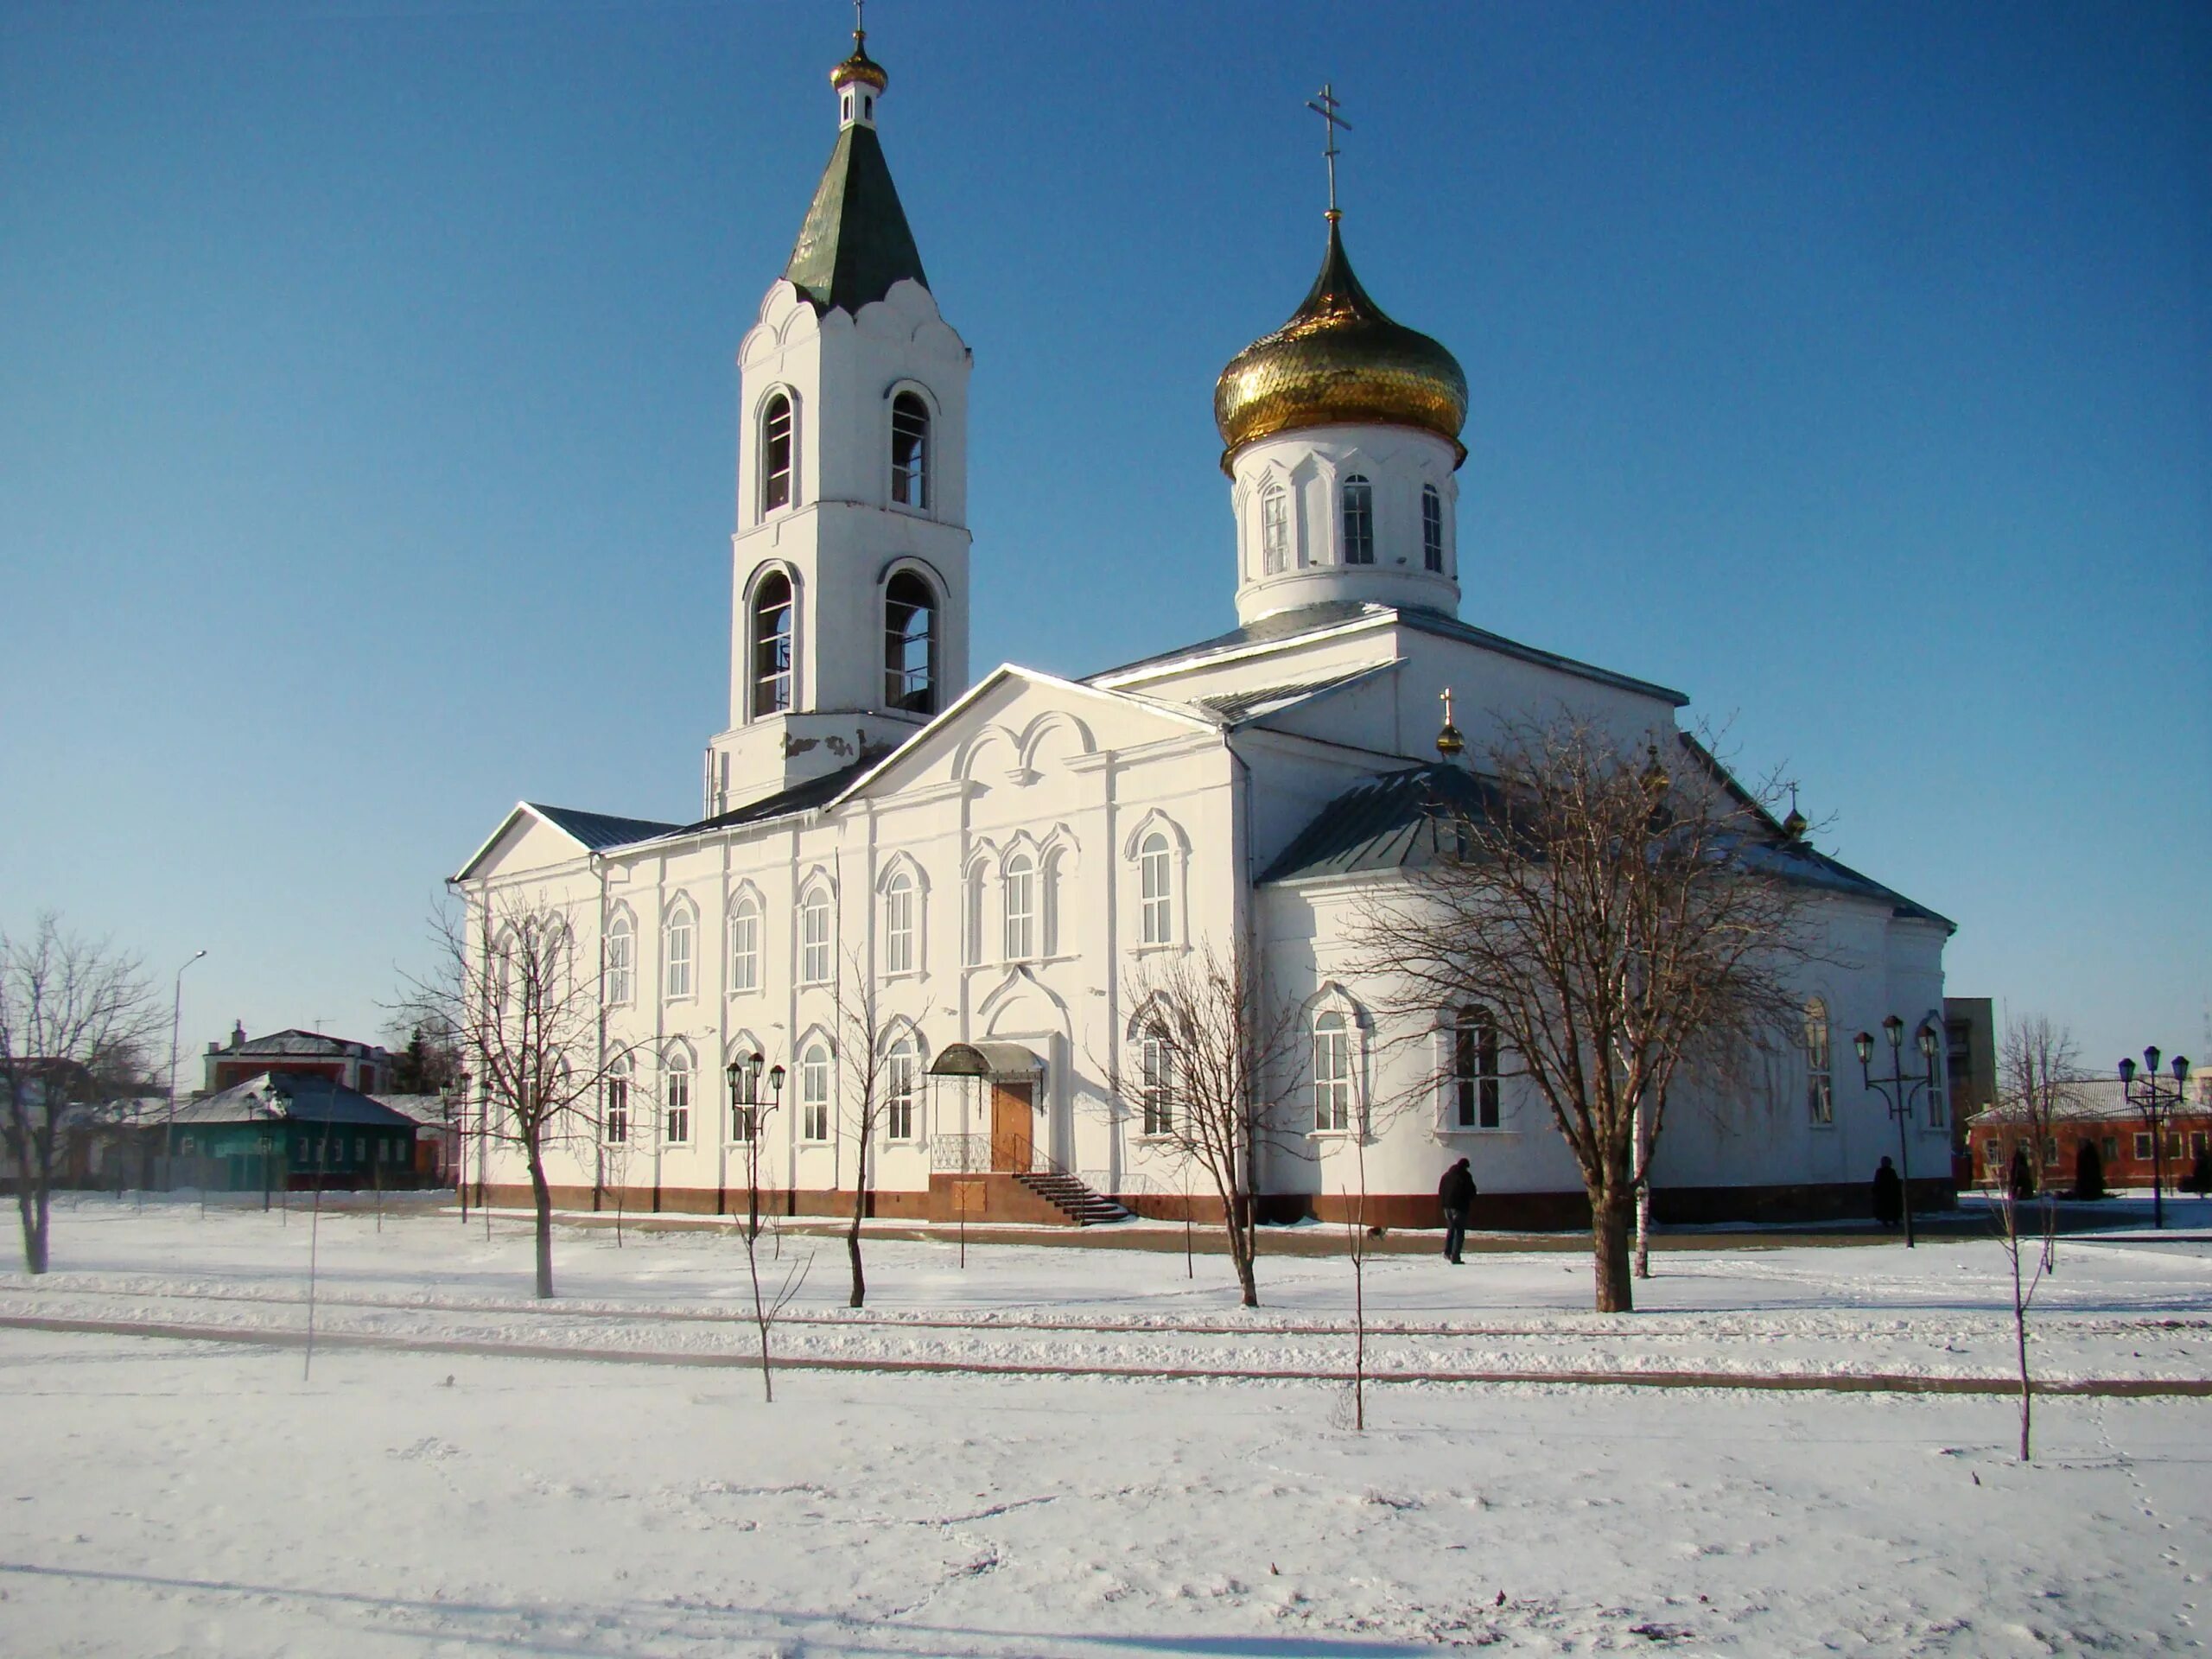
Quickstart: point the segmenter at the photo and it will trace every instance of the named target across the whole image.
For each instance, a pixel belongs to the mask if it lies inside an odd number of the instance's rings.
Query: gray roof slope
[[[218,1058],[279,1056],[340,1058],[369,1052],[374,1046],[298,1028],[289,1028],[282,1032],[250,1039],[239,1046],[216,1051]]]
[[[1192,703],[1233,726],[1248,721],[1281,712],[1396,665],[1394,662],[1367,664],[1316,679],[1195,699]]]
[[[1438,824],[1459,816],[1485,817],[1499,798],[1496,785],[1459,766],[1432,763],[1365,779],[1325,806],[1261,875],[1261,883],[1292,881],[1405,867],[1426,837],[1433,846]],[[1931,921],[1955,931],[1949,920],[1804,843],[1771,842],[1752,849],[1752,861],[1775,869],[1789,880],[1891,906],[1895,915]]]
[[[552,823],[593,851],[650,839],[680,827],[661,821],[650,821],[552,806],[533,802],[528,804],[531,810]]]
[[[857,123],[842,130],[800,230],[785,275],[818,312],[841,308],[851,314],[885,297],[893,283],[904,279],[928,287],[918,252],[874,130]]]
[[[803,811],[828,804],[863,772],[878,764],[880,756],[852,762],[830,772],[725,812],[683,826],[668,826],[666,835],[683,836],[747,824]]]
[[[302,1122],[393,1128],[413,1127],[413,1120],[379,1103],[371,1096],[327,1078],[307,1074],[275,1071],[177,1108],[174,1121],[180,1123],[215,1124],[246,1122]]]
[[[1332,601],[1281,612],[1216,637],[1090,675],[1086,680],[1094,683],[1147,668],[1293,639],[1370,618],[1393,617],[1400,625],[1424,633],[1475,645],[1498,653],[1682,706],[1690,701],[1685,693],[1587,664],[1469,625],[1441,612],[1411,607],[1390,607],[1355,601]]]

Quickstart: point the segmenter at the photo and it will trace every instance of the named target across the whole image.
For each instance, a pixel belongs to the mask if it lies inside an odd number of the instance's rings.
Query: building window
[[[772,397],[762,415],[762,467],[761,514],[790,505],[792,499],[793,449],[793,423],[791,404],[786,396],[779,393]]]
[[[627,1005],[632,1000],[633,986],[633,934],[628,916],[618,914],[609,927],[607,938],[606,976],[607,1001],[613,1006]]]
[[[690,1062],[688,1055],[679,1049],[668,1054],[664,1069],[664,1119],[665,1141],[671,1145],[685,1145],[690,1140],[691,1095]]]
[[[927,715],[936,712],[937,606],[932,590],[919,575],[904,570],[892,578],[886,589],[885,660],[887,705],[889,709]]]
[[[1288,496],[1281,487],[1272,487],[1264,492],[1262,499],[1262,563],[1264,574],[1278,574],[1288,569]]]
[[[2133,1156],[2137,1160],[2150,1161],[2152,1157],[2152,1136],[2148,1132],[2136,1132],[2133,1136]]]
[[[760,989],[761,911],[758,901],[748,894],[739,898],[732,908],[730,925],[730,990],[734,993],[750,993]]]
[[[1314,1021],[1313,1037],[1313,1066],[1315,1128],[1319,1132],[1342,1132],[1350,1128],[1351,1077],[1349,1033],[1344,1014],[1331,1010],[1319,1014]]]
[[[915,929],[915,885],[911,874],[903,869],[893,874],[884,888],[885,928],[884,967],[887,975],[901,975],[913,972],[916,966]]]
[[[1147,836],[1140,848],[1141,889],[1141,942],[1147,946],[1170,943],[1172,937],[1172,873],[1170,843],[1165,834],[1156,831]]]
[[[802,1137],[809,1142],[823,1142],[830,1139],[830,1057],[826,1047],[818,1043],[807,1049],[801,1061]]]
[[[887,1052],[885,1076],[885,1134],[891,1141],[912,1141],[915,1134],[915,1108],[918,1088],[918,1066],[912,1042],[902,1037]]]
[[[1926,1077],[1928,1124],[1931,1129],[1942,1128],[1947,1123],[1946,1082],[1947,1058],[1939,1046],[1939,1052],[1928,1058]]]
[[[1166,1136],[1173,1132],[1173,1058],[1172,1048],[1165,1031],[1155,1026],[1146,1031],[1141,1044],[1141,1069],[1142,1096],[1142,1134],[1147,1136]]]
[[[1444,570],[1443,517],[1440,494],[1434,485],[1424,484],[1421,493],[1422,537],[1424,568],[1427,572],[1440,573]]]
[[[1034,955],[1036,892],[1036,868],[1033,860],[1027,853],[1018,853],[1007,861],[1004,874],[1004,957],[1009,961],[1026,961]]]
[[[779,571],[769,574],[760,584],[754,594],[751,632],[753,702],[752,716],[756,719],[788,710],[793,703],[793,591],[788,576]]]
[[[1809,1122],[1818,1126],[1834,1123],[1831,1032],[1826,1003],[1817,997],[1808,1003],[1805,1013],[1803,1039],[1807,1063],[1807,1104]]]
[[[902,391],[894,398],[892,410],[891,499],[896,504],[926,512],[928,506],[928,441],[930,417],[925,403],[912,391]]]
[[[665,995],[671,999],[688,997],[693,994],[693,955],[695,917],[688,904],[679,902],[671,912],[665,932]]]
[[[2116,1161],[2118,1157],[2118,1140],[2116,1136],[2106,1136],[2101,1139],[2101,1148],[2103,1160],[2108,1166]]]
[[[1454,1125],[1459,1128],[1497,1128],[1501,1124],[1498,1035],[1496,1024],[1485,1009],[1462,1009],[1453,1032]]]
[[[810,890],[801,902],[802,943],[801,982],[809,985],[827,984],[832,979],[831,906],[828,892],[818,887]]]
[[[1342,485],[1342,524],[1343,563],[1348,565],[1372,565],[1375,561],[1372,485],[1363,474],[1347,475]]]

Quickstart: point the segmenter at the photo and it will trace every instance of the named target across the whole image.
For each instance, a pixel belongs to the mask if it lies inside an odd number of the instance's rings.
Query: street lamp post
[[[2118,1067],[2126,1101],[2140,1114],[2150,1133],[2153,1167],[2154,1229],[2163,1229],[2164,1146],[2171,1116],[2183,1103],[2190,1062],[2185,1056],[2175,1055],[2171,1063],[2171,1084],[2170,1088],[2158,1077],[2160,1051],[2154,1045],[2144,1050],[2140,1084],[2135,1061],[2123,1058]]]
[[[163,1155],[165,1165],[168,1160],[173,1141],[181,1029],[181,980],[186,970],[208,954],[205,948],[195,951],[177,970],[175,977],[171,1042],[169,1046],[167,1112],[164,1125]]]
[[[1892,1058],[1891,1074],[1886,1078],[1872,1077],[1870,1067],[1875,1050],[1872,1034],[1861,1031],[1853,1043],[1862,1070],[1862,1086],[1879,1095],[1897,1125],[1904,1241],[1907,1249],[1915,1248],[1910,1169],[1908,1128],[1915,1099],[1923,1090],[1931,1089],[1940,1046],[1932,1025],[1923,1023],[1916,1034],[1916,1046],[1926,1065],[1926,1076],[1909,1078],[1902,1071],[1903,1019],[1893,1014],[1882,1021],[1882,1029]]]
[[[760,1120],[758,1090],[765,1056],[757,1052],[732,1059],[726,1067],[731,1109],[728,1139],[743,1147],[747,1176],[747,1236],[757,1237],[759,1227],[758,1158]]]

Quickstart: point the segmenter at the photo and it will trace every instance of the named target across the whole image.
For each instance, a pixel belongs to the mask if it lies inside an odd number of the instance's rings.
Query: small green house
[[[355,1090],[321,1076],[276,1071],[252,1078],[179,1109],[165,1128],[173,1185],[221,1191],[361,1190],[416,1186],[414,1122]]]

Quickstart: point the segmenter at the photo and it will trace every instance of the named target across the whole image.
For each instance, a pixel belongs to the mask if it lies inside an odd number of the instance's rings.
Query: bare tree
[[[2028,1137],[2024,1150],[2037,1193],[2041,1197],[2041,1273],[2056,1273],[2057,1134],[2082,1080],[2076,1046],[2069,1029],[2041,1014],[2029,1014],[2008,1023],[1999,1046],[1999,1121],[2015,1127]],[[2003,1188],[2009,1201],[2013,1196],[2008,1172]]]
[[[1141,1110],[1143,1136],[1187,1170],[1194,1166],[1213,1192],[1243,1306],[1257,1306],[1255,1168],[1262,1150],[1304,1154],[1281,1131],[1276,1090],[1290,1090],[1299,1072],[1299,1012],[1272,999],[1243,950],[1224,955],[1210,944],[1195,952],[1153,957],[1131,977],[1128,1001],[1137,1011],[1130,1035],[1108,1068],[1116,1096]]]
[[[553,1296],[551,1198],[545,1162],[547,1152],[586,1122],[613,1067],[629,1059],[630,1048],[609,1044],[603,1031],[599,965],[580,962],[573,931],[557,906],[510,892],[484,894],[459,911],[443,910],[433,921],[441,956],[432,977],[410,982],[410,992],[429,1001],[461,1039],[480,1106],[484,1134],[522,1151],[531,1186],[536,1223],[536,1294]]]
[[[864,1306],[866,1289],[861,1241],[862,1223],[871,1205],[874,1147],[894,1096],[910,1111],[916,1084],[911,1052],[896,1058],[887,1049],[891,1027],[882,1015],[877,983],[857,953],[849,952],[836,990],[839,1061],[843,1075],[841,1109],[855,1146],[854,1202],[846,1239],[850,1272],[849,1307]]]
[[[2031,1272],[2024,1270],[2023,1199],[2008,1179],[1998,1185],[1991,1213],[1993,1224],[2009,1266],[2017,1370],[2019,1385],[2019,1415],[2018,1461],[2026,1462],[2031,1459],[2032,1387],[2029,1370],[2027,1314],[2042,1279],[2049,1269],[2050,1222],[2044,1221],[2043,1253],[2037,1256]]]
[[[50,1192],[73,1122],[91,1122],[127,1095],[162,1021],[138,959],[64,930],[56,913],[40,914],[27,939],[0,935],[0,1141],[14,1166],[26,1271],[43,1274],[49,1264]]]
[[[1592,1211],[1596,1308],[1609,1313],[1633,1308],[1630,1238],[1637,1196],[1662,1132],[1669,1086],[1688,1065],[1775,1039],[1797,1016],[1796,974],[1808,958],[1803,888],[1788,878],[1795,849],[1765,810],[1776,789],[1745,790],[1700,743],[1681,738],[1682,778],[1672,776],[1652,745],[1638,758],[1595,727],[1569,719],[1551,726],[1510,728],[1487,757],[1488,776],[1452,773],[1436,783],[1426,846],[1398,886],[1369,899],[1358,925],[1360,954],[1393,1013],[1432,1020],[1439,1009],[1484,1008],[1574,1155]]]

